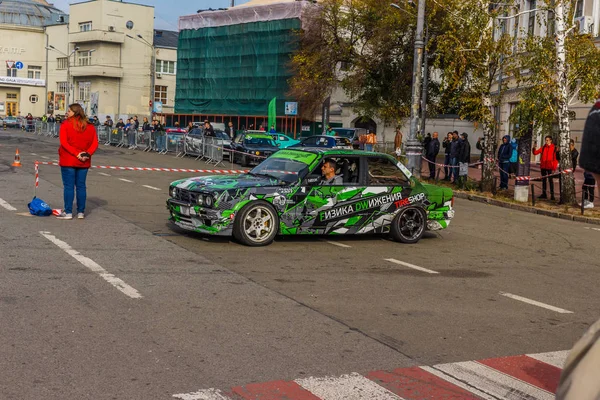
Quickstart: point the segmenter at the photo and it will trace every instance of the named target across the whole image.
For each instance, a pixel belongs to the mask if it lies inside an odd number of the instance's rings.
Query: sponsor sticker
[[[385,204],[394,203],[402,200],[402,193],[397,193],[374,197],[369,199],[361,200],[353,203],[323,211],[319,213],[319,217],[320,221],[324,221],[339,218],[366,210],[375,208],[379,208]]]

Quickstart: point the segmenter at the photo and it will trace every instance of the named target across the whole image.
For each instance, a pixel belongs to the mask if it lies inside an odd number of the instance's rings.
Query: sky
[[[127,2],[155,6],[155,28],[167,30],[177,30],[178,18],[181,15],[195,14],[199,9],[220,8],[226,8],[230,6],[232,0],[127,0]],[[87,0],[48,0],[48,3],[52,3],[56,7],[68,13],[69,4],[79,3]],[[235,0],[236,5],[245,3],[250,0]]]

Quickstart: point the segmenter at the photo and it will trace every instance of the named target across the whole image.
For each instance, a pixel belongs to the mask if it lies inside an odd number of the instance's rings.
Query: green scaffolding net
[[[294,101],[286,96],[289,89],[288,80],[291,76],[290,67],[291,55],[298,45],[298,37],[296,33],[302,25],[299,17],[269,21],[262,21],[196,29],[188,29],[180,31],[178,47],[178,64],[175,112],[189,114],[249,115],[267,115],[269,102],[277,96],[277,115],[283,115],[285,101]]]

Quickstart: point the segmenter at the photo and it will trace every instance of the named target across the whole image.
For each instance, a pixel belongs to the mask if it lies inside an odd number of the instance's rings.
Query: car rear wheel
[[[404,243],[410,244],[417,243],[423,235],[426,228],[427,218],[425,211],[421,208],[415,207],[408,207],[400,212],[394,219],[391,226],[391,235],[394,240]]]
[[[245,245],[252,246],[262,246],[270,244],[274,239],[278,231],[279,223],[277,214],[273,208],[269,203],[262,201],[255,201],[244,206],[237,215],[234,222],[233,233],[234,238]]]

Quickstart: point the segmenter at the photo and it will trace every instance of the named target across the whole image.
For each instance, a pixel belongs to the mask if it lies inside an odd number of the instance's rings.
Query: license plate
[[[185,216],[190,216],[190,208],[188,207],[180,206],[180,213]]]

